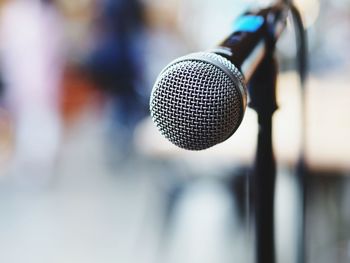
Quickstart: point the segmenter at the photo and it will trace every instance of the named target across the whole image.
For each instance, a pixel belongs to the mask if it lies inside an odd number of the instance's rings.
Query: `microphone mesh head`
[[[160,74],[153,88],[150,103],[151,117],[162,134],[174,144],[182,148],[190,150],[200,150],[208,148],[222,142],[231,136],[239,126],[243,118],[246,102],[246,93],[243,78],[241,74],[233,64],[223,57],[214,53],[204,52],[199,52],[182,57],[169,64]]]

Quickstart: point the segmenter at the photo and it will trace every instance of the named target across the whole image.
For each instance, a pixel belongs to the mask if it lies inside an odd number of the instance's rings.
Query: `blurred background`
[[[190,152],[176,148],[160,136],[149,117],[148,103],[152,86],[161,69],[173,59],[193,51],[204,50],[214,46],[228,34],[236,17],[248,8],[266,6],[274,1],[242,0],[74,0],[0,0],[0,263],[82,262],[199,263],[254,262],[254,232],[251,225],[248,179],[252,168],[256,146],[257,124],[255,111],[248,109],[241,127],[229,140],[206,151]],[[291,21],[278,44],[280,70],[277,89],[279,108],[274,117],[274,148],[278,166],[276,197],[277,262],[296,263],[299,212],[295,179],[301,146],[301,115],[306,115],[306,134],[305,159],[309,173],[306,213],[306,243],[307,263],[350,262],[350,69],[350,0],[299,0],[295,2],[301,10],[309,37],[310,70],[305,93],[305,113],[301,111],[301,91],[295,64],[296,47]]]

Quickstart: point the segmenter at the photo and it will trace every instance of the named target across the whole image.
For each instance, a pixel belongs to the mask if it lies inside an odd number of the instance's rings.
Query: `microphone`
[[[268,50],[269,45],[273,45],[283,30],[287,13],[283,5],[278,4],[272,7],[253,12],[248,12],[239,17],[234,26],[233,33],[218,46],[205,52],[194,53],[178,58],[166,66],[159,75],[153,87],[150,100],[150,110],[152,119],[161,133],[171,142],[181,148],[189,150],[203,150],[222,142],[229,138],[238,128],[243,118],[247,103],[247,91],[246,86]]]

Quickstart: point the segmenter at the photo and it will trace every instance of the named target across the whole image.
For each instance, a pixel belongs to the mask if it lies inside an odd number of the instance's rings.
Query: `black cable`
[[[290,10],[294,24],[294,28],[297,46],[297,70],[299,74],[301,90],[301,144],[299,160],[297,166],[297,179],[296,177],[299,192],[300,202],[299,201],[300,209],[300,219],[298,229],[298,242],[297,246],[298,248],[297,263],[303,263],[306,261],[306,228],[305,230],[306,222],[306,205],[307,181],[307,167],[305,159],[306,137],[306,121],[307,117],[306,110],[306,80],[308,72],[308,60],[307,37],[306,31],[304,27],[301,15],[297,8],[292,3],[290,6]]]

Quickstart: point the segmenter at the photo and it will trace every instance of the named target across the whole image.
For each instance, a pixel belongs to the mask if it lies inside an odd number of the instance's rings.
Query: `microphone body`
[[[216,47],[205,52],[193,53],[175,60],[165,67],[158,77],[153,88],[150,101],[150,109],[152,118],[161,133],[174,144],[182,148],[190,150],[201,150],[211,147],[228,139],[238,128],[243,118],[247,102],[247,96],[246,85],[263,59],[270,46],[274,44],[283,29],[285,24],[286,11],[281,4],[254,12],[248,12],[238,18],[235,24],[233,33]]]

